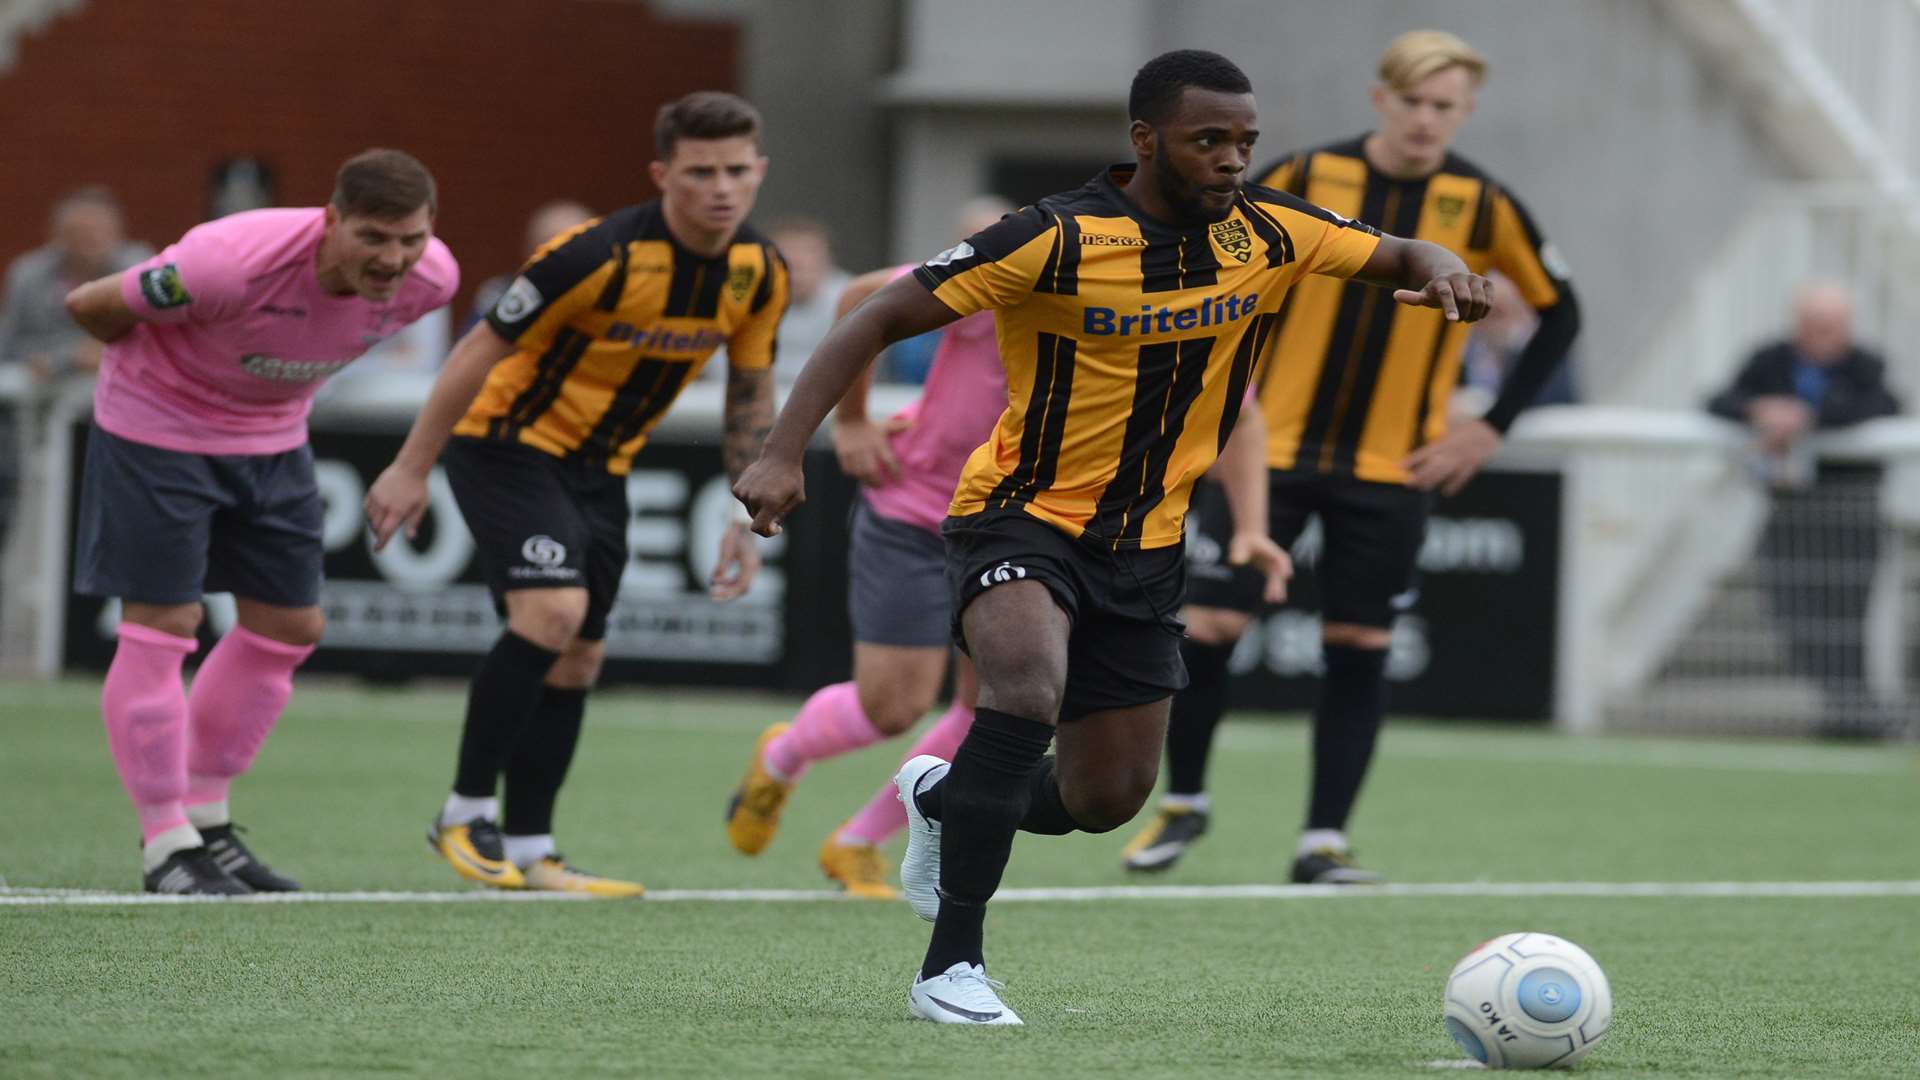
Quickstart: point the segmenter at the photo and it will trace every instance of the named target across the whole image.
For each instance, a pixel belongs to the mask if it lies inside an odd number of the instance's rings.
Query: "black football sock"
[[[1107,831],[1087,829],[1074,819],[1062,801],[1054,756],[1043,757],[1030,778],[1028,808],[1018,827],[1020,831],[1048,835],[1062,835],[1077,831]]]
[[[454,786],[456,794],[474,799],[495,796],[499,776],[520,736],[538,709],[544,689],[543,681],[559,656],[507,629],[481,663],[471,685]]]
[[[1314,716],[1312,790],[1306,827],[1310,829],[1344,830],[1368,768],[1385,709],[1387,690],[1385,675],[1386,650],[1329,644],[1324,647],[1325,668],[1319,705]]]
[[[1012,839],[1027,811],[1035,771],[1055,734],[1051,725],[980,707],[971,728],[956,753],[950,770],[940,784],[941,830],[940,908],[921,973],[924,979],[943,973],[955,963],[983,964],[982,937],[986,904],[997,889],[1010,855]]]
[[[1168,794],[1196,796],[1204,792],[1210,752],[1217,728],[1226,710],[1229,661],[1237,643],[1211,644],[1188,638],[1182,644],[1182,655],[1189,673],[1189,685],[1174,696],[1169,717],[1167,753],[1169,775]]]
[[[577,747],[583,721],[587,689],[546,687],[536,713],[510,754],[505,771],[503,832],[510,836],[535,836],[551,834],[555,803]]]

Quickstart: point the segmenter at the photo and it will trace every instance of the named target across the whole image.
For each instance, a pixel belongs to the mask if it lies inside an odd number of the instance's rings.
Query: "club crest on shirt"
[[[1240,220],[1230,218],[1208,226],[1214,242],[1226,253],[1241,263],[1247,263],[1253,250],[1252,238],[1246,223]]]
[[[1434,207],[1439,223],[1442,227],[1452,227],[1458,220],[1467,205],[1464,197],[1443,195],[1436,198]]]
[[[169,264],[144,270],[139,277],[139,286],[146,301],[155,309],[170,309],[191,303],[191,297],[182,284],[177,264]]]
[[[728,279],[727,286],[735,302],[742,302],[746,299],[754,283],[755,271],[751,266],[739,266],[731,269]]]

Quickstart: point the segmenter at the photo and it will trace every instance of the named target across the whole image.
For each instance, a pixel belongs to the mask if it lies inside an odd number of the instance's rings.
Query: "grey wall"
[[[805,211],[835,228],[844,264],[858,269],[944,247],[953,198],[980,189],[990,156],[1057,145],[1070,158],[1107,145],[1124,154],[1124,95],[1134,68],[1162,48],[1203,47],[1225,52],[1249,71],[1263,108],[1263,147],[1272,152],[1357,134],[1374,119],[1366,95],[1381,48],[1401,31],[1430,25],[1460,33],[1490,57],[1493,73],[1456,147],[1521,195],[1573,266],[1588,315],[1580,354],[1593,382],[1641,345],[1681,284],[1699,268],[1765,184],[1791,172],[1750,128],[1729,88],[1716,81],[1649,0],[669,0],[658,5],[681,13],[740,19],[746,31],[746,89],[767,114],[773,169],[758,218]],[[1067,58],[1052,66],[1031,58],[1050,54]]]

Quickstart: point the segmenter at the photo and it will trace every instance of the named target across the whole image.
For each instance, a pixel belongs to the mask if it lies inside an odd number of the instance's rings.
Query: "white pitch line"
[[[1002,889],[994,902],[1091,902],[1117,900],[1272,900],[1400,898],[1532,898],[1557,897],[1628,898],[1821,898],[1920,897],[1920,881],[1808,882],[1558,882],[1386,884],[1366,887],[1294,885],[1103,886]],[[241,904],[581,902],[592,898],[569,893],[476,890],[451,892],[367,891],[261,894],[239,900]],[[0,886],[0,907],[93,906],[138,906],[229,902],[221,898]],[[842,892],[825,890],[740,889],[724,890],[680,889],[648,892],[645,902],[850,902]]]

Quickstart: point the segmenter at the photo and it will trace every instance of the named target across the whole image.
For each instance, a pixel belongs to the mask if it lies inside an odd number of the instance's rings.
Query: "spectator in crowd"
[[[548,240],[596,217],[593,211],[582,203],[568,199],[557,199],[543,204],[533,211],[527,222],[524,244],[524,255],[528,260]],[[513,280],[515,272],[508,272],[491,277],[479,283],[473,296],[471,309],[460,327],[460,337],[473,328],[497,303]]]
[[[0,364],[24,364],[34,382],[43,382],[73,371],[90,372],[97,369],[102,347],[75,324],[64,307],[65,294],[82,283],[123,270],[153,254],[151,247],[126,240],[122,213],[117,199],[105,187],[91,186],[74,191],[57,202],[51,218],[51,242],[16,259],[6,274],[4,300],[0,302]]]
[[[1474,325],[1464,350],[1460,385],[1453,396],[1450,412],[1456,422],[1481,417],[1498,397],[1499,389],[1539,325],[1539,314],[1526,302],[1512,279],[1494,269],[1486,275],[1494,285],[1493,309],[1487,318]],[[1562,363],[1531,404],[1570,404],[1577,400],[1571,356]]]
[[[80,284],[128,268],[153,254],[150,247],[126,240],[122,211],[116,198],[105,187],[93,186],[76,190],[57,201],[51,216],[50,242],[16,259],[7,270],[0,306],[0,366],[25,374],[7,376],[7,380],[43,385],[71,373],[89,373],[97,369],[102,347],[75,324],[63,305],[67,292]],[[21,422],[14,407],[0,396],[0,552],[6,548],[24,451]]]
[[[814,219],[796,218],[777,223],[768,230],[769,237],[788,266],[792,291],[790,305],[780,328],[777,345],[775,374],[778,380],[791,383],[834,322],[839,298],[850,282],[852,276],[835,263],[830,234],[823,224]]]
[[[1793,671],[1817,681],[1823,692],[1822,735],[1867,736],[1889,733],[1889,715],[1875,703],[1864,678],[1864,617],[1880,548],[1879,469],[1878,465],[1814,461],[1804,439],[1815,431],[1839,429],[1899,412],[1901,405],[1885,384],[1883,359],[1854,341],[1852,300],[1843,287],[1810,283],[1797,294],[1793,337],[1757,349],[1728,388],[1709,401],[1710,412],[1749,427],[1754,438],[1757,468],[1772,489],[1772,507],[1758,553]]]

